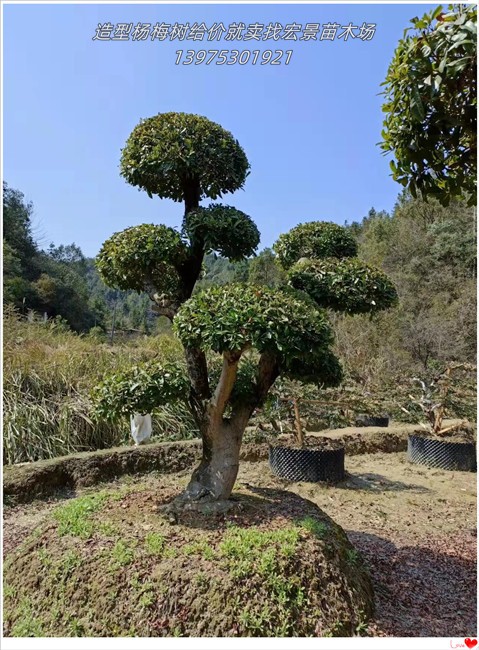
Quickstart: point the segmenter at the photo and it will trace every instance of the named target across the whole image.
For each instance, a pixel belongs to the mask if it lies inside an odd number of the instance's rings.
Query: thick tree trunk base
[[[172,502],[160,509],[170,520],[177,520],[179,514],[183,512],[192,511],[208,515],[223,514],[238,504],[230,498],[236,479],[239,467],[239,453],[241,441],[241,436],[234,437],[230,436],[226,438],[222,438],[213,445],[203,445],[203,457],[199,465],[195,470],[186,489]]]
[[[159,514],[170,523],[178,523],[182,514],[191,513],[196,513],[207,516],[214,516],[223,515],[234,510],[241,509],[241,505],[233,499],[215,500],[210,497],[202,500],[194,500],[190,499],[186,491],[182,493],[171,502],[159,508]]]

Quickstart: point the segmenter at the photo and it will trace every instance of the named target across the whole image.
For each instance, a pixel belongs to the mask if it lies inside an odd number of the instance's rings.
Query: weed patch
[[[58,523],[58,532],[60,536],[69,534],[70,535],[78,536],[84,539],[91,537],[95,529],[90,517],[102,507],[107,497],[103,492],[74,499],[65,505],[58,508],[53,512],[53,517]]]

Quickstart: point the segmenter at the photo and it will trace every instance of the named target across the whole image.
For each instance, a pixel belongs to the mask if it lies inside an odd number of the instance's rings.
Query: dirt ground
[[[266,486],[283,486],[318,505],[345,529],[350,539],[368,561],[374,581],[376,597],[376,615],[367,632],[374,636],[441,636],[448,637],[477,636],[476,607],[476,474],[465,472],[448,472],[410,464],[405,453],[377,453],[346,457],[347,481],[335,486],[303,483],[287,483],[272,476],[266,462],[241,466],[239,480]]]
[[[365,633],[371,636],[419,636],[472,637],[477,635],[476,608],[476,473],[448,472],[410,464],[404,452],[356,455],[346,458],[347,480],[335,486],[321,484],[291,483],[273,476],[266,461],[241,463],[238,484],[287,489],[314,502],[345,529],[351,541],[362,553],[369,565],[374,582],[376,598],[376,614]],[[59,501],[49,500],[4,509],[4,554],[16,546]],[[186,471],[179,474],[155,477],[156,482],[180,489],[185,483],[190,472]],[[124,477],[118,483],[136,481],[131,477]]]

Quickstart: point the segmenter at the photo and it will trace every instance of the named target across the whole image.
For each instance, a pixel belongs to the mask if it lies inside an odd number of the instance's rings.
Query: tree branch
[[[172,322],[177,311],[174,307],[169,307],[164,305],[160,305],[154,301],[150,295],[149,297],[156,303],[152,307],[152,311],[153,311],[160,316],[164,316],[168,318]]]
[[[209,408],[210,414],[213,421],[218,422],[222,420],[226,405],[231,395],[236,379],[238,366],[241,355],[241,351],[225,352],[223,355],[223,364],[221,374],[213,397],[210,403]]]
[[[238,402],[233,408],[233,413],[231,418],[233,427],[242,431],[246,426],[255,408],[263,404],[271,387],[276,379],[279,375],[279,365],[277,355],[271,352],[263,352],[258,363],[254,396],[245,401]]]
[[[276,379],[279,375],[279,365],[277,355],[269,352],[262,353],[258,364],[257,381],[257,388],[259,401],[257,405],[261,405],[265,400],[270,389]]]
[[[191,384],[194,397],[198,400],[206,400],[211,397],[211,393],[209,385],[207,364],[205,354],[200,348],[185,348],[185,356],[187,365],[187,369]]]

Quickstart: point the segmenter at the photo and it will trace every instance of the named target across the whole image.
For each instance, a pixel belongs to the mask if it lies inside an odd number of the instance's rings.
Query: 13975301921
[[[175,65],[198,65],[202,64],[207,65],[248,65],[282,65],[280,64],[288,65],[291,59],[293,50],[245,50],[241,51],[237,50],[177,50]]]

